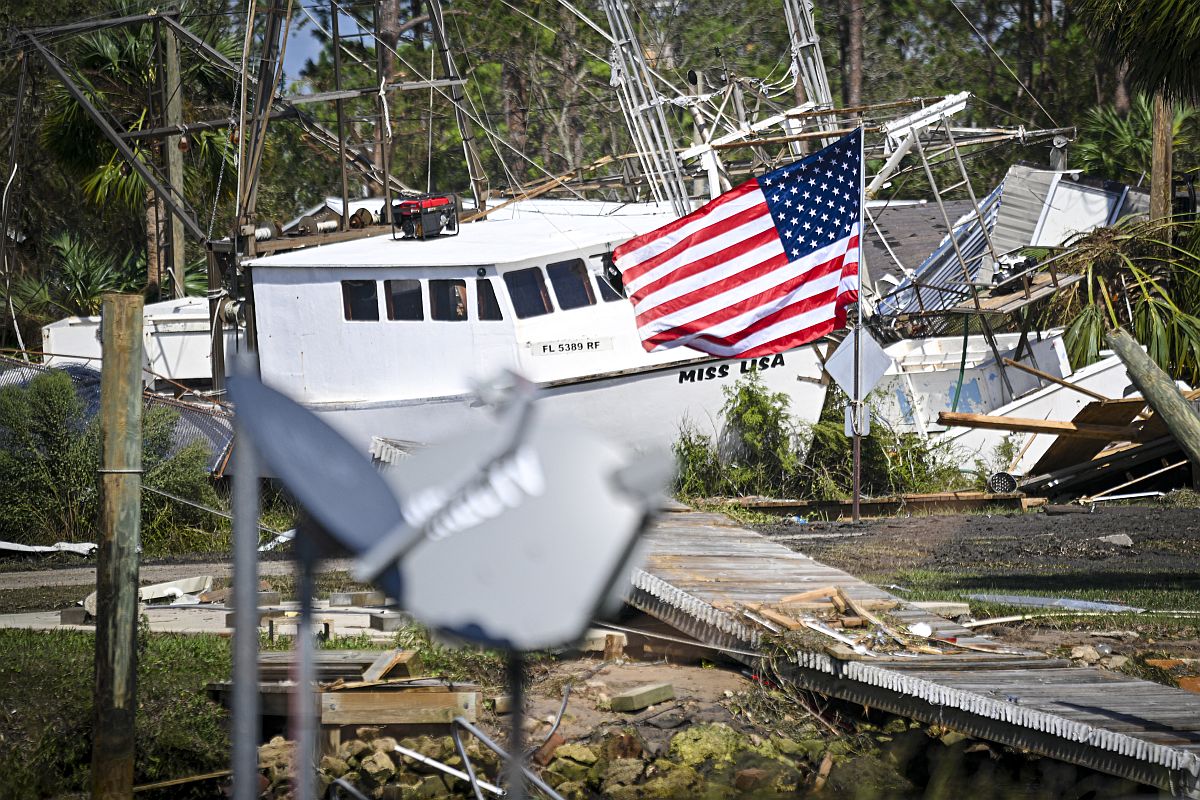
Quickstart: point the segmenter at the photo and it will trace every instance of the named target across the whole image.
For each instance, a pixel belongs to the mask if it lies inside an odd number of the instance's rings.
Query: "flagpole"
[[[860,395],[860,383],[861,379],[860,356],[862,320],[862,265],[865,249],[864,233],[862,221],[865,215],[865,177],[866,165],[864,156],[865,152],[865,131],[860,127],[860,153],[859,164],[860,186],[859,221],[859,253],[857,265],[857,286],[855,324],[852,332],[853,338],[853,395],[851,403],[853,479],[852,518],[854,523],[860,522],[861,475],[861,455],[862,403]]]

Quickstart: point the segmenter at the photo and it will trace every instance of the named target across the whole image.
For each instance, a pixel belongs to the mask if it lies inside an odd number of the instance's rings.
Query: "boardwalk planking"
[[[915,607],[883,590],[743,528],[721,514],[676,509],[661,516],[647,536],[647,562],[634,576],[629,602],[688,635],[721,647],[756,648],[770,633],[742,613],[750,603],[778,607],[784,597],[828,585],[838,586],[855,601],[890,601],[895,606],[885,613],[902,624],[927,623],[937,637],[955,638],[962,643],[1008,651],[993,653],[969,651],[943,655],[838,658],[826,652],[797,651],[788,676],[801,686],[930,722],[940,722],[977,736],[1154,785],[1179,796],[1200,798],[1200,695],[1093,668],[1072,666],[1070,661],[1006,644]]]

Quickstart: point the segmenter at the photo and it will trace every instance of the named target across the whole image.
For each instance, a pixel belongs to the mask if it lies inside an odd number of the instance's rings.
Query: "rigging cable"
[[[949,0],[956,9],[995,58],[997,58],[1019,86],[1028,93],[1030,97],[1042,112],[1051,122],[1055,127],[1059,127],[1059,123],[1055,119],[1045,108],[1030,88],[1024,84],[1004,59],[994,50],[992,46],[958,4],[955,0]]]

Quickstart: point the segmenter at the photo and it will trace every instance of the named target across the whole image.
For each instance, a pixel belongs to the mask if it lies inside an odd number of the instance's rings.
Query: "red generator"
[[[422,240],[444,235],[458,235],[458,205],[456,197],[452,195],[423,195],[418,197],[394,200],[392,218],[393,238],[401,238]],[[398,230],[400,237],[396,236]]]

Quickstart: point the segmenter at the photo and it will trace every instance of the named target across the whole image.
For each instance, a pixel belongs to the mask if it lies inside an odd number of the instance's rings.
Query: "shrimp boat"
[[[356,445],[384,459],[484,422],[492,413],[475,397],[475,382],[509,369],[522,374],[542,389],[541,414],[577,423],[634,449],[670,447],[684,424],[715,433],[726,389],[752,371],[759,373],[766,389],[787,394],[798,422],[816,421],[826,393],[818,351],[810,346],[758,359],[721,359],[685,348],[647,354],[638,337],[632,305],[601,276],[615,246],[675,218],[666,205],[554,200],[518,202],[492,213],[487,221],[461,226],[456,234],[426,238],[378,236],[275,254],[244,262],[252,278],[259,363],[263,381],[314,410]]]

